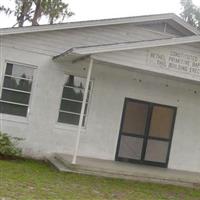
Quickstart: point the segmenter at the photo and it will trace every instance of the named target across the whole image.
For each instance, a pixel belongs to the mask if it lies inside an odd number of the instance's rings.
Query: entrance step
[[[200,173],[189,172],[185,171],[174,170],[163,168],[148,166],[120,162],[105,160],[90,158],[82,157],[78,157],[76,165],[72,164],[72,156],[65,154],[58,154],[54,153],[56,154],[51,155],[48,159],[59,171],[79,173],[83,174],[101,176],[115,178],[135,180],[138,181],[158,183],[165,184],[171,184],[175,185],[200,188]]]
[[[56,169],[62,172],[73,172],[70,170],[58,159],[57,158],[55,155],[50,155],[52,156],[48,156],[47,159]]]

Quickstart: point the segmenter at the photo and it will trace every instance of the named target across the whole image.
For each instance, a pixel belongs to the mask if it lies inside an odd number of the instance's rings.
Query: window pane
[[[7,88],[10,88],[18,90],[29,91],[29,92],[31,91],[32,81],[30,80],[26,80],[10,77],[6,77],[5,75],[4,79],[4,83],[3,86]]]
[[[6,71],[6,75],[9,75],[19,77],[31,79],[33,79],[33,71],[34,69],[27,67],[15,64],[13,64],[7,63]]]
[[[68,75],[67,79],[65,83],[65,86],[77,87],[78,88],[85,89],[86,80],[85,78],[77,77],[72,75]],[[91,81],[89,85],[89,91],[91,88]]]
[[[79,123],[79,121],[80,115],[78,115],[67,113],[60,112],[59,115],[58,122],[71,124],[76,125],[80,124]],[[85,122],[85,117],[84,115],[83,122],[83,127]]]
[[[72,88],[64,87],[62,97],[65,98],[79,101],[83,101],[84,92],[85,91],[77,88]],[[87,101],[88,103],[89,99],[90,90],[87,95]]]
[[[28,104],[29,103],[29,99],[30,95],[25,93],[11,91],[3,89],[2,93],[2,97],[1,99],[5,101],[15,102],[24,104]]]
[[[73,99],[74,100],[82,101],[83,99],[84,91],[76,88],[70,88],[64,87],[63,92],[63,98]]]
[[[166,161],[168,150],[169,143],[168,142],[155,140],[149,139],[147,145],[146,153],[145,156],[145,160],[150,161],[156,162],[160,162],[165,163]]]
[[[139,138],[127,136],[122,135],[121,137],[119,153],[118,154],[119,157],[126,158],[135,159],[140,160],[141,158],[142,147],[143,143],[143,139],[141,138]]]
[[[61,104],[60,110],[72,112],[76,113],[80,113],[81,111],[82,103],[65,100],[63,100],[62,99]],[[85,114],[87,109],[87,104],[86,103]]]
[[[173,109],[168,107],[154,106],[152,115],[150,128],[149,135],[155,137],[169,139],[171,134],[171,130],[173,121],[174,111]]]
[[[69,75],[66,81],[65,86],[77,87],[80,88],[84,89],[85,88],[85,84],[86,82],[85,78],[76,77],[72,75]]]
[[[122,131],[125,133],[132,133],[140,135],[144,135],[146,125],[146,121],[148,112],[148,104],[141,103],[129,101],[128,103],[127,101],[126,108],[124,118]]]
[[[1,113],[10,114],[14,115],[25,116],[27,115],[27,111],[28,107],[24,106],[20,106],[6,103],[0,102],[0,111]]]

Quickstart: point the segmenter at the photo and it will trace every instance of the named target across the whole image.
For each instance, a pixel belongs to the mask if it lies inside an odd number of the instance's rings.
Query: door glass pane
[[[154,106],[153,109],[151,121],[149,133],[149,137],[150,136],[161,138],[169,139],[171,134],[171,130],[173,121],[174,111],[172,108],[160,106]]]
[[[158,162],[165,163],[166,161],[168,150],[169,142],[155,140],[149,139],[147,145],[145,157],[146,162],[147,161]]]
[[[146,122],[148,111],[148,104],[147,104],[136,102],[129,101],[128,103],[127,101],[125,112],[124,119],[123,123],[122,132],[127,133],[131,133],[140,135],[144,135],[145,130]]]
[[[135,159],[140,160],[141,158],[142,147],[143,143],[143,139],[141,138],[139,138],[127,136],[122,135],[121,137],[119,153],[118,154],[119,157],[126,158]]]

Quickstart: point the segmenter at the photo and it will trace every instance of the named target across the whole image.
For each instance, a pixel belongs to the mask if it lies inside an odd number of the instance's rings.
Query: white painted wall
[[[200,112],[199,101],[200,101],[199,86],[185,83],[180,81],[174,81],[132,71],[124,70],[95,63],[92,75],[94,83],[86,130],[82,130],[81,141],[79,154],[81,155],[106,159],[114,159],[119,130],[122,111],[125,97],[144,100],[178,107],[173,140],[169,164],[169,168],[180,169],[195,171],[200,171],[200,163],[199,158],[200,150],[199,146],[200,140],[199,128],[200,120],[198,113]],[[48,57],[31,53],[18,51],[9,48],[4,50],[4,56],[8,60],[28,64],[34,63],[38,68],[35,75],[35,80],[32,93],[32,98],[29,115],[27,119],[19,117],[9,116],[3,115],[4,117],[2,130],[12,135],[25,138],[22,145],[24,149],[25,153],[33,156],[40,157],[46,154],[55,152],[72,153],[74,147],[77,127],[56,123],[64,79],[64,73],[83,75],[87,74],[83,69],[86,65],[86,63],[73,66],[69,64],[61,64],[55,63]],[[193,93],[196,89],[197,94]],[[23,53],[23,57],[19,55]]]
[[[113,160],[115,156],[117,142],[119,131],[124,99],[126,97],[175,106],[178,108],[171,151],[169,163],[169,168],[196,171],[200,171],[200,130],[199,126],[200,122],[199,112],[200,92],[199,85],[184,82],[179,80],[175,81],[168,78],[162,78],[157,75],[152,75],[148,74],[143,71],[137,72],[134,69],[126,70],[119,67],[107,64],[95,63],[92,77],[94,82],[88,116],[86,129],[83,129],[80,144],[79,154],[85,156]],[[44,44],[43,48],[46,53],[32,47],[28,50],[21,45],[20,41],[22,36],[19,38],[12,38],[13,42],[12,45],[5,40],[1,54],[1,59],[36,66],[35,74],[30,106],[30,112],[27,118],[7,115],[3,115],[3,123],[1,130],[14,136],[21,137],[25,139],[22,143],[24,153],[36,157],[41,157],[54,152],[72,153],[74,149],[77,127],[64,124],[57,123],[58,112],[64,81],[64,73],[85,76],[87,72],[83,69],[87,67],[88,63],[77,63],[73,66],[69,63],[58,63],[54,62],[48,48],[49,46]],[[138,68],[142,57],[138,57],[136,51],[133,55],[132,65],[137,64]],[[77,44],[82,44],[86,34]],[[71,46],[66,42],[66,49]],[[43,46],[39,44],[40,49]]]

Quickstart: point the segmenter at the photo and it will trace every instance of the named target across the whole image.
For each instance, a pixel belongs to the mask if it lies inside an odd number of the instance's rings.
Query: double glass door
[[[176,108],[174,107],[135,100],[126,98],[125,100],[123,113],[122,116],[121,126],[119,136],[116,154],[116,160],[122,161],[133,162],[144,164],[149,164],[163,167],[167,167],[169,156],[175,118],[176,112]]]

